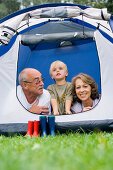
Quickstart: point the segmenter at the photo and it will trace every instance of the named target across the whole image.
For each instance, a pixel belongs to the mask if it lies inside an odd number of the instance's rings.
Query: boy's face
[[[52,69],[51,74],[51,78],[55,80],[60,80],[65,79],[68,74],[67,70],[66,70],[65,66],[61,65],[57,65]]]

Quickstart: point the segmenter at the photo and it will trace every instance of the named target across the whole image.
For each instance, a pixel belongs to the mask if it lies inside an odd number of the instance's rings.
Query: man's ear
[[[26,90],[27,88],[28,90],[27,86],[27,83],[26,82],[22,82],[21,84],[22,88]]]

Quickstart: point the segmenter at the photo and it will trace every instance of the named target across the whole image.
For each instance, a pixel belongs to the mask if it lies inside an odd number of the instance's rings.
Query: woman
[[[99,101],[99,95],[98,90],[97,92],[98,87],[95,82],[93,78],[86,74],[82,73],[79,74],[72,79],[72,83],[73,97],[73,104],[71,108],[72,112],[73,113],[77,113],[86,111],[92,109]]]

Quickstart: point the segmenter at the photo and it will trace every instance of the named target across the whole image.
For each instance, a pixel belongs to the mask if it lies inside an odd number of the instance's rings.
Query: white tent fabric
[[[16,96],[16,78],[17,62],[18,58],[19,42],[19,35],[18,37],[12,48],[4,55],[0,59],[0,72],[1,76],[0,91],[1,96],[0,99],[1,110],[0,114],[1,116],[0,123],[7,123],[26,122],[30,119],[31,121],[33,116],[33,119],[36,119],[37,117],[37,115],[29,113],[29,112],[25,110],[21,104],[19,102]]]
[[[16,78],[17,62],[18,58],[19,40],[19,35],[13,46],[5,55],[0,58],[0,68],[1,78],[0,89],[0,93],[2,97],[0,98],[1,112],[0,114],[2,114],[1,116],[0,123],[26,123],[29,121],[27,120],[32,120],[39,119],[39,115],[33,114],[30,113],[30,112],[23,108],[23,107],[19,102],[16,96]],[[110,42],[104,37],[102,35],[99,31],[96,31],[94,35],[95,35],[95,39],[98,51],[100,63],[101,65],[101,88],[102,90],[101,95],[101,99],[97,106],[93,109],[89,111],[88,110],[85,114],[81,113],[80,114],[56,116],[56,122],[68,122],[75,121],[96,120],[100,120],[113,119],[113,110],[112,106],[113,96],[113,89],[112,87],[113,83],[113,79],[111,78],[108,79],[108,77],[112,77],[113,68],[112,66],[113,60],[113,56],[112,52],[113,48],[113,44]]]
[[[12,37],[17,31],[22,21],[26,21],[26,22],[29,26],[29,19],[32,18],[30,19],[36,18],[34,19],[45,18],[68,18],[80,16],[82,15],[88,18],[90,18],[100,20],[104,20],[109,21],[111,15],[107,13],[107,9],[105,8],[103,9],[87,8],[83,10],[76,6],[71,6],[63,7],[65,6],[62,6],[58,7],[49,7],[37,9],[30,12],[27,12],[23,14],[16,16],[12,19],[12,18],[6,22],[2,23],[4,24],[0,24],[0,36],[1,44],[8,44],[8,43]]]

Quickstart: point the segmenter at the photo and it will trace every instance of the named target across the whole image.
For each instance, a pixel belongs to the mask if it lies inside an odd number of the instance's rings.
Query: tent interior
[[[25,39],[21,42],[24,44],[20,44],[19,51],[18,59],[17,72],[17,86],[18,84],[18,75],[22,69],[27,68],[34,68],[39,70],[42,74],[42,76],[46,78],[44,83],[44,87],[47,88],[48,85],[55,83],[51,78],[49,74],[49,70],[50,66],[53,61],[60,60],[64,62],[67,66],[68,70],[68,74],[67,81],[71,82],[72,78],[79,73],[84,73],[88,74],[93,77],[98,85],[99,89],[98,89],[100,94],[101,93],[101,89],[100,70],[100,66],[96,45],[94,39],[89,37],[85,38],[83,37],[76,40],[70,37],[70,39],[64,40],[62,36],[60,40],[52,40],[48,39],[50,38],[56,33],[61,34],[61,35],[65,33],[66,35],[69,33],[78,32],[82,32],[83,35],[83,26],[75,23],[71,21],[59,21],[55,22],[49,22],[40,26],[40,27],[35,28],[28,32],[24,34],[28,37],[30,37],[30,35],[38,35],[42,34],[43,35],[47,35],[51,33],[51,37],[50,37],[45,41],[43,40],[38,43],[34,44],[32,44],[32,38],[33,37],[29,38],[30,44],[24,45]],[[84,27],[84,34],[87,34],[87,32],[93,32],[92,28]],[[37,37],[38,40],[38,36]]]

